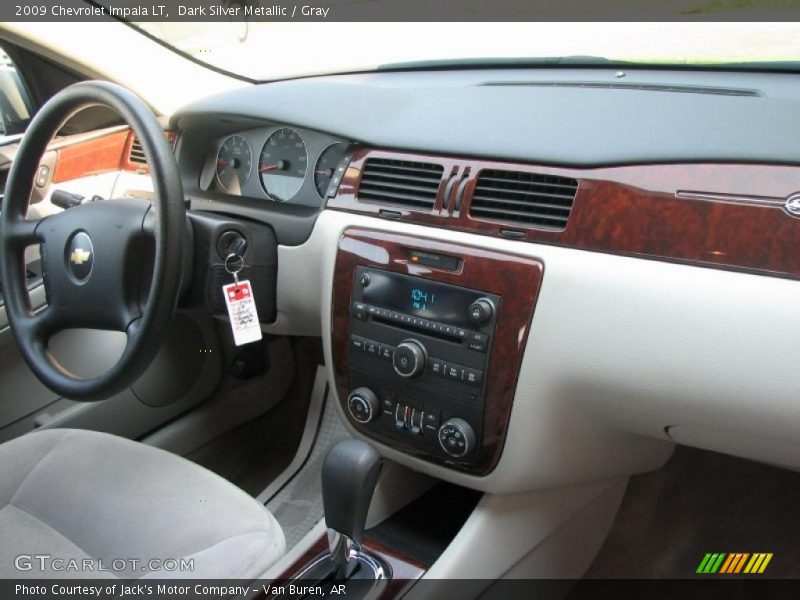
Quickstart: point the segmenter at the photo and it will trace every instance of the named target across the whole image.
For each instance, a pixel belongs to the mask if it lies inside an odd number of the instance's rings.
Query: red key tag
[[[235,344],[239,346],[263,339],[250,280],[238,281],[223,286],[223,292],[229,315]]]

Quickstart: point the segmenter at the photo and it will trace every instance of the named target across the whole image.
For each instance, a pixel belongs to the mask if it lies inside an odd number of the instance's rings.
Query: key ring
[[[233,276],[235,285],[238,287],[240,282],[239,281],[238,273],[244,268],[244,258],[232,252],[231,254],[227,255],[224,262],[224,268],[229,274]]]

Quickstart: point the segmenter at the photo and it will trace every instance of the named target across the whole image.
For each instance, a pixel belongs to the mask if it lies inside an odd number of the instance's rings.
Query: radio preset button
[[[483,372],[475,369],[467,368],[465,371],[465,381],[470,384],[475,385],[481,385]]]
[[[443,361],[432,357],[429,361],[429,369],[432,374],[439,376],[443,375],[446,365]]]

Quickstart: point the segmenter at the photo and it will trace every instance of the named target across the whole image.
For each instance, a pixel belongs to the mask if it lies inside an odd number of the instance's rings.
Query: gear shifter
[[[325,519],[327,526],[331,560],[335,569],[335,579],[348,579],[359,562],[349,560],[354,555],[358,556],[361,551],[367,514],[382,463],[379,453],[368,443],[353,438],[340,442],[330,450],[325,459],[322,470],[322,490]]]

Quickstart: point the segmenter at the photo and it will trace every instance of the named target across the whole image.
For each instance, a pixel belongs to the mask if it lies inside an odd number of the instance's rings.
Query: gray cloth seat
[[[30,433],[0,446],[0,578],[156,578],[255,579],[284,553],[285,543],[281,527],[264,506],[224,479],[174,454],[108,434],[78,430],[52,430]]]

